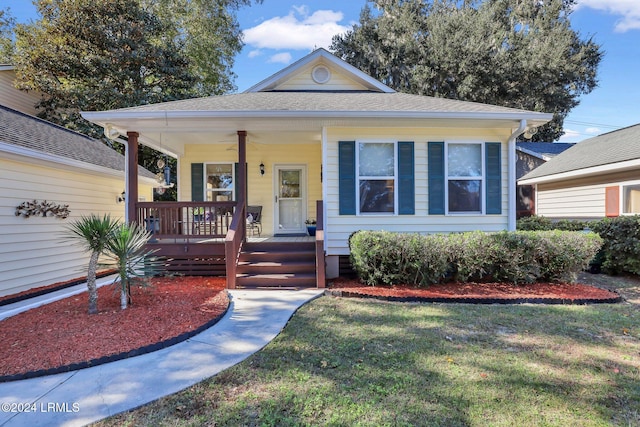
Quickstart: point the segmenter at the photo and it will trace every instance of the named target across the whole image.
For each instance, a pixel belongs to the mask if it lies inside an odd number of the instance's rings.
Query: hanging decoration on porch
[[[167,159],[165,155],[165,159],[158,159],[156,164],[160,171],[156,175],[156,180],[160,185],[156,189],[156,193],[163,195],[167,188],[172,188],[175,184],[170,182],[171,178],[171,173],[170,168],[167,163]]]
[[[50,202],[33,200],[34,201],[25,201],[16,207],[15,216],[20,216],[27,218],[34,216],[51,217],[56,217],[62,219],[67,218],[70,214],[69,205],[54,204]]]

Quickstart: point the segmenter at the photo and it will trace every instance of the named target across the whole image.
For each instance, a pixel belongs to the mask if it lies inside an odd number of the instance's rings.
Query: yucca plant
[[[110,261],[110,265],[116,268],[117,276],[114,282],[120,284],[120,295],[121,309],[125,310],[131,301],[130,290],[131,285],[136,283],[145,284],[145,279],[157,273],[160,263],[156,258],[151,256],[155,251],[145,250],[145,246],[152,235],[145,227],[138,224],[120,224],[112,233],[105,246],[105,254]]]
[[[94,214],[88,216],[83,216],[66,227],[65,238],[71,240],[85,248],[87,251],[91,252],[87,274],[87,283],[89,304],[88,311],[89,314],[94,314],[98,312],[97,305],[98,297],[96,283],[96,278],[99,258],[104,249],[111,235],[118,225],[118,221],[112,218],[107,214],[101,217]]]

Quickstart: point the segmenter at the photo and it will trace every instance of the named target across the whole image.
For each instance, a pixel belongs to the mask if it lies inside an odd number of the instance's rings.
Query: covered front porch
[[[246,209],[241,202],[137,202],[133,220],[145,226],[153,235],[147,246],[157,256],[162,258],[165,272],[171,274],[225,276],[228,288],[245,287],[275,287],[280,288],[325,287],[325,267],[324,236],[322,216],[322,201],[317,201],[316,208],[319,213],[315,236],[301,235],[282,235],[264,234],[247,220]]]

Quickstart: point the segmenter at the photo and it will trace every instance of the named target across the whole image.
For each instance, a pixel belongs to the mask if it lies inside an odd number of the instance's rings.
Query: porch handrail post
[[[138,200],[138,143],[139,133],[130,131],[126,133],[128,138],[126,148],[127,154],[126,158],[127,164],[127,185],[125,198],[126,200],[126,219],[128,223],[139,222],[140,220],[137,216],[137,208],[136,204]]]
[[[246,213],[247,203],[247,168],[246,143],[247,131],[241,130],[237,131],[238,139],[238,159],[239,163],[238,180],[239,193],[238,200],[243,205],[237,207]],[[246,234],[243,230],[242,235],[242,240],[244,241]]]
[[[323,203],[321,199],[316,202],[316,228],[315,243],[316,265],[316,286],[319,288],[326,288],[326,267],[324,247],[324,226]]]

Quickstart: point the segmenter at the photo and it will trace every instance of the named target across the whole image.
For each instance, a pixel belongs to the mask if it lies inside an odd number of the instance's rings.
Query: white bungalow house
[[[20,92],[13,87],[13,67],[0,66],[0,296],[11,295],[34,288],[78,278],[87,275],[88,255],[81,248],[61,241],[65,226],[83,215],[108,213],[115,218],[124,218],[125,204],[119,201],[125,188],[125,157],[100,142],[33,116],[37,96]],[[140,168],[139,198],[152,201],[155,174]]]
[[[330,278],[340,273],[340,261],[349,257],[348,237],[358,229],[382,229],[395,232],[442,233],[476,230],[495,231],[515,228],[516,138],[530,127],[538,127],[549,121],[553,115],[490,105],[399,93],[322,49],[317,50],[242,93],[178,101],[109,111],[83,112],[85,118],[104,127],[108,135],[127,135],[131,148],[141,143],[178,157],[178,203],[174,205],[129,204],[130,217],[141,221],[158,216],[157,233],[163,254],[172,259],[198,259],[200,272],[221,263],[229,285],[282,285],[284,277],[293,279],[289,284],[324,285],[325,271]],[[301,268],[302,261],[282,267],[283,261],[304,250],[291,242],[304,239],[306,219],[318,220],[318,233],[315,238],[316,265],[313,272]],[[260,236],[245,237],[246,205],[262,207]],[[286,253],[270,259],[257,258],[256,252]],[[287,241],[278,246],[278,239]]]
[[[536,200],[536,214],[553,219],[570,219],[589,220],[622,215],[640,215],[640,123],[629,127],[607,133],[588,139],[576,144],[526,175],[520,180],[518,184],[535,186]]]

